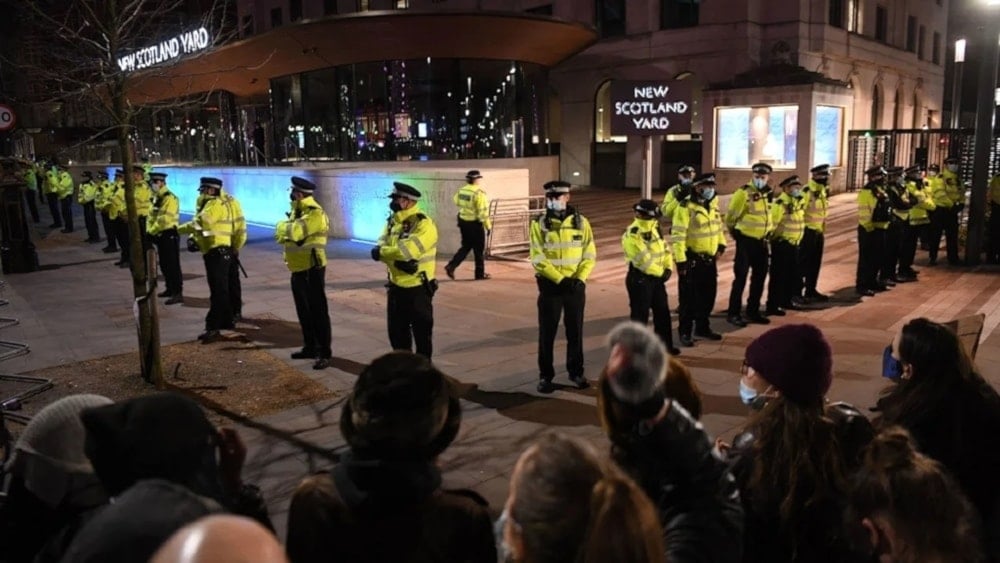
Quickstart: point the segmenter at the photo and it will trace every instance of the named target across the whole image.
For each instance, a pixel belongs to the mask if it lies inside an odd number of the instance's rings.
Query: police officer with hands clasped
[[[881,166],[875,166],[866,171],[869,180],[858,194],[858,259],[855,290],[859,296],[873,296],[875,292],[888,290],[887,286],[878,281],[878,273],[885,260],[886,234],[891,218],[891,211],[889,199],[884,187],[886,172]]]
[[[658,219],[662,216],[659,207],[653,200],[643,199],[634,205],[635,219],[623,234],[621,244],[629,267],[625,280],[630,306],[630,319],[645,325],[652,309],[654,330],[672,355],[680,355],[680,350],[673,345],[672,324],[666,288],[666,283],[670,278],[674,269],[674,263],[669,242],[663,239]]]
[[[770,321],[760,313],[760,303],[768,270],[769,259],[767,240],[773,229],[771,210],[772,190],[767,183],[773,167],[765,163],[759,162],[752,166],[753,176],[751,182],[737,189],[730,200],[725,219],[726,225],[736,242],[736,255],[734,263],[734,280],[730,294],[727,321],[736,327],[746,327],[747,321],[767,325]],[[741,316],[742,298],[748,275],[750,275],[750,287],[746,307],[746,317]]]
[[[530,225],[530,256],[539,290],[538,305],[539,330],[538,363],[540,380],[537,388],[540,393],[551,393],[554,389],[553,346],[560,318],[563,317],[567,341],[567,369],[570,381],[582,390],[590,385],[584,376],[583,323],[586,294],[586,281],[596,262],[596,249],[590,222],[568,203],[570,198],[570,183],[562,181],[550,181],[544,185],[547,211],[534,219]]]

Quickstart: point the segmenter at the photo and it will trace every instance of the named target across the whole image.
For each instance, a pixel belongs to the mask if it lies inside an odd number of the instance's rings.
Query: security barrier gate
[[[490,202],[489,214],[492,225],[492,229],[487,240],[486,255],[495,258],[524,259],[519,255],[528,253],[530,240],[530,223],[533,218],[544,212],[544,196],[531,196],[526,198],[495,199]]]

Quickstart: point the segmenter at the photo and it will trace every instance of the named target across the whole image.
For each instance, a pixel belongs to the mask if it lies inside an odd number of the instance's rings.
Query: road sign
[[[6,131],[12,129],[16,122],[15,113],[11,107],[0,103],[0,131]]]

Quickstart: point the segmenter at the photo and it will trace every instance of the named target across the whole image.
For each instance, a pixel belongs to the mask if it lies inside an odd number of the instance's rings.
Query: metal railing
[[[517,254],[525,254],[529,251],[530,237],[530,223],[533,218],[544,212],[544,196],[531,196],[522,198],[495,199],[490,202],[489,213],[492,225],[492,229],[487,240],[486,255],[493,258],[517,258]]]

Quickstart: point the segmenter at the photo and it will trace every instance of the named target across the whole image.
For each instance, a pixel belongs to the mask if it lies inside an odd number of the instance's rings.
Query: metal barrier
[[[492,225],[492,229],[487,240],[486,255],[492,258],[518,258],[514,255],[528,253],[530,241],[530,223],[533,218],[545,211],[544,196],[530,196],[525,198],[495,199],[490,202],[489,214]]]

